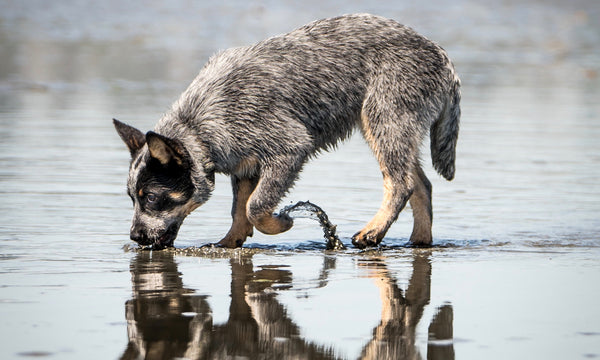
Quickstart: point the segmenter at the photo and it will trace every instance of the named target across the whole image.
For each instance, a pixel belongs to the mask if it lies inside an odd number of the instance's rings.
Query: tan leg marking
[[[233,215],[233,222],[230,229],[223,239],[217,244],[224,247],[232,248],[241,247],[244,242],[245,242],[246,238],[253,235],[253,226],[248,219],[246,212],[246,205],[251,194],[254,189],[254,187],[249,179],[244,179],[239,181],[235,207]]]
[[[395,192],[393,180],[389,175],[387,169],[380,159],[381,157],[380,150],[371,129],[369,116],[363,111],[361,114],[361,124],[363,136],[373,152],[375,156],[379,161],[383,176],[383,199],[380,208],[376,214],[363,229],[353,236],[353,242],[357,246],[361,248],[368,246],[374,246],[380,243],[393,221],[397,216],[393,205]]]
[[[286,231],[290,229],[293,225],[293,220],[286,216],[272,215],[274,214],[270,213],[265,213],[251,220],[254,226],[260,231],[265,234],[269,235],[273,235],[281,233]]]
[[[353,236],[353,239],[362,240],[365,242],[364,246],[374,246],[380,243],[392,223],[398,215],[394,207],[394,187],[392,178],[384,174],[383,185],[384,194],[381,206],[376,214],[363,229]]]
[[[412,209],[414,221],[413,229],[410,240],[413,244],[431,245],[432,241],[432,215],[431,192],[431,185],[425,176],[421,168],[417,165],[413,171],[413,177],[415,185],[414,190],[409,200],[410,205]]]

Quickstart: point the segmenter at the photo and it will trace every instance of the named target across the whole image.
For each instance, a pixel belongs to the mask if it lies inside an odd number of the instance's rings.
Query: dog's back
[[[418,136],[422,138],[450,97],[449,93],[457,90],[458,79],[444,50],[411,29],[389,19],[365,14],[316,21],[286,34],[270,38],[251,46],[226,50],[212,57],[194,81],[156,128],[157,132],[169,134],[174,122],[182,122],[196,131],[215,140],[214,149],[225,159],[226,153],[244,156],[260,148],[261,155],[269,157],[288,152],[311,154],[334,145],[341,139],[347,138],[359,124],[365,100],[371,94],[382,95],[403,106],[409,111],[426,109],[413,125],[419,128]]]

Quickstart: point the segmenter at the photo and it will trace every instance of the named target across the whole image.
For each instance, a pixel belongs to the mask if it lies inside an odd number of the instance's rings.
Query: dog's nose
[[[138,242],[142,241],[144,238],[144,234],[141,226],[137,225],[132,225],[130,232],[130,236],[131,240]]]

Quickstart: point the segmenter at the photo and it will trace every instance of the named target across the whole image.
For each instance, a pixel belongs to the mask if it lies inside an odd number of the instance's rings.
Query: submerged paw
[[[370,230],[365,232],[361,231],[352,236],[352,244],[359,249],[363,249],[367,247],[374,247],[379,244],[381,240],[378,235],[374,230]]]

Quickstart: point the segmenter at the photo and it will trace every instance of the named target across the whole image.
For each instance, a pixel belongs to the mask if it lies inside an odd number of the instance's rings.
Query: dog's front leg
[[[293,219],[286,215],[274,213],[281,200],[297,178],[303,164],[303,159],[299,158],[292,158],[262,169],[259,181],[255,190],[251,195],[246,208],[248,219],[254,226],[258,230],[265,234],[273,235],[288,231],[293,225]]]
[[[253,226],[248,219],[246,212],[246,206],[249,199],[257,184],[257,179],[241,179],[234,175],[232,175],[231,180],[233,192],[232,217],[233,219],[232,225],[230,229],[223,239],[219,241],[217,245],[223,247],[232,248],[241,247],[246,238],[253,235]]]

